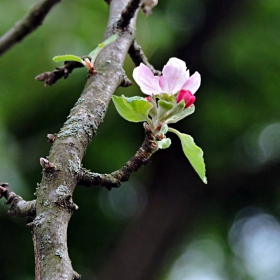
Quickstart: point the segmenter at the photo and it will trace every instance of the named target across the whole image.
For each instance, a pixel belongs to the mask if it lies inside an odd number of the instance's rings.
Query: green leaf
[[[94,64],[94,62],[100,51],[106,46],[115,41],[118,37],[118,35],[116,34],[105,40],[105,41],[98,45],[98,47],[93,50],[89,55],[91,58],[91,63]],[[82,58],[81,58],[78,56],[77,56],[69,54],[65,55],[55,56],[53,59],[53,61],[57,62],[66,61],[74,61],[79,62],[84,65],[85,65],[85,63]]]
[[[167,111],[171,110],[173,108],[173,104],[169,102],[163,100],[159,100],[158,102],[159,106],[163,109],[161,110]]]
[[[168,131],[168,125],[167,124],[163,124],[160,130],[160,134],[161,133],[165,135]]]
[[[112,99],[116,108],[118,112],[122,117],[128,121],[133,122],[139,122],[146,121],[150,122],[150,120],[148,116],[149,112],[153,106],[151,103],[144,98],[136,96],[134,97],[128,98],[124,96],[117,96],[113,95]]]
[[[176,103],[176,104],[171,112],[169,112],[169,116],[172,116],[179,113],[183,111],[185,107],[185,102],[186,101],[182,100],[178,103]]]
[[[166,93],[163,93],[159,95],[158,98],[162,100],[166,100],[165,101],[173,103],[175,101],[175,97],[174,95],[170,95]]]
[[[168,148],[171,144],[171,140],[170,138],[166,138],[160,141],[156,141],[159,149],[164,149]]]
[[[154,96],[150,96],[150,100],[149,101],[153,106],[151,110],[149,111],[149,115],[153,118],[157,116],[158,112],[158,109],[156,100]]]
[[[94,64],[96,58],[101,50],[106,46],[110,44],[115,41],[118,37],[118,35],[116,34],[112,36],[107,39],[103,42],[97,45],[99,46],[93,50],[89,55],[91,58],[91,63]]]
[[[204,183],[207,184],[206,171],[205,165],[203,157],[203,152],[194,142],[193,138],[189,135],[181,133],[175,129],[169,128],[169,131],[174,133],[180,138],[183,150],[184,153],[195,170]]]
[[[85,63],[83,62],[82,58],[79,57],[74,55],[66,54],[68,55],[62,55],[53,57],[53,61],[57,62],[66,61],[74,61],[79,62],[83,64]]]
[[[115,41],[118,37],[118,36],[119,35],[116,34],[112,35],[112,36],[108,38],[100,44],[97,46],[101,47],[104,47],[110,44]]]
[[[163,100],[158,100],[158,112],[157,118],[160,122],[167,114],[169,110],[170,111],[173,107],[173,103],[168,102]]]
[[[167,124],[172,123],[176,123],[181,120],[183,119],[194,112],[195,110],[195,106],[193,105],[189,107],[178,113],[174,115],[173,116],[173,111],[166,119],[165,117],[165,121]],[[181,101],[179,104],[180,105]]]

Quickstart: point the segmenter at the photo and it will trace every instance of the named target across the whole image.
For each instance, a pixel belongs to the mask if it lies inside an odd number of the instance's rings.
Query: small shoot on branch
[[[89,55],[85,57],[81,57],[69,54],[56,56],[53,59],[53,61],[58,62],[65,61],[63,62],[72,61],[78,62],[82,64],[88,69],[88,73],[91,75],[95,74],[97,72],[94,68],[94,63],[101,50],[108,45],[115,41],[118,37],[118,35],[116,34],[107,39],[103,42],[97,45],[99,46],[93,50]]]

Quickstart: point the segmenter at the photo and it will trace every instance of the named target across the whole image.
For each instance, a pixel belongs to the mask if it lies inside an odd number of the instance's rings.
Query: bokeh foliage
[[[185,60],[191,72],[198,71],[202,77],[202,86],[196,94],[196,112],[176,126],[180,131],[193,135],[198,145],[204,149],[209,185],[204,187],[180,151],[180,142],[172,136],[172,146],[166,151],[161,151],[153,157],[152,162],[132,177],[132,181],[109,193],[105,190],[79,187],[75,190],[74,200],[81,208],[72,217],[69,227],[69,252],[75,269],[87,279],[93,279],[101,266],[106,266],[106,260],[132,220],[140,219],[152,192],[155,197],[159,193],[168,196],[181,192],[181,199],[195,197],[187,207],[180,199],[175,203],[182,204],[182,221],[186,214],[186,223],[179,229],[174,227],[175,236],[166,239],[162,258],[158,258],[158,264],[165,263],[166,270],[158,269],[156,279],[201,279],[196,276],[185,278],[175,275],[174,269],[179,272],[178,261],[190,264],[189,255],[205,264],[214,254],[222,265],[223,272],[211,279],[257,279],[246,267],[246,262],[236,252],[229,231],[236,216],[241,210],[249,217],[262,213],[274,214],[273,223],[277,223],[279,216],[280,102],[279,85],[280,51],[280,2],[276,0],[228,1],[226,5],[217,0],[172,0],[161,0],[149,18],[139,14],[137,29],[137,40],[154,66],[160,70],[170,57],[174,56]],[[63,1],[55,7],[40,28],[0,58],[0,181],[7,181],[15,191],[26,199],[33,199],[36,185],[41,180],[41,168],[38,158],[47,156],[51,145],[46,142],[46,134],[58,132],[82,90],[87,76],[85,69],[78,69],[66,80],[61,80],[52,87],[44,88],[42,83],[35,81],[34,77],[42,72],[51,70],[57,65],[50,59],[56,55],[69,53],[77,55],[86,55],[102,41],[108,18],[108,8],[105,1]],[[84,159],[84,166],[96,172],[111,172],[121,167],[135,152],[143,140],[143,130],[141,124],[128,123],[118,115],[111,103],[106,116]],[[33,251],[31,236],[22,219],[9,217],[6,213],[7,207],[0,205],[0,243],[1,279],[18,280],[34,278]],[[36,1],[0,0],[0,35],[5,32],[26,13],[28,8]],[[142,94],[135,83],[131,88],[119,88],[115,94],[130,96]],[[128,56],[124,68],[129,78],[134,67]],[[259,210],[245,212],[248,207]],[[196,263],[187,271],[195,271]],[[272,224],[271,215],[267,228]],[[186,251],[186,245],[193,250]],[[238,262],[232,259],[239,256]],[[202,196],[204,203],[199,203]],[[196,240],[204,240],[201,244]]]

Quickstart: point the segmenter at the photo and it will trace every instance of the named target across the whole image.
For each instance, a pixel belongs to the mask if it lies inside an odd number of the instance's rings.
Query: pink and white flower
[[[169,95],[175,95],[179,93],[177,100],[179,103],[184,98],[186,105],[191,104],[185,107],[189,107],[195,101],[195,97],[191,97],[190,94],[194,95],[200,86],[201,82],[201,78],[200,74],[196,71],[191,77],[189,74],[189,70],[186,70],[186,66],[185,62],[177,58],[170,58],[166,65],[164,67],[162,72],[162,76],[159,77],[154,75],[148,67],[142,63],[134,69],[133,73],[133,77],[137,83],[140,87],[142,92],[148,95],[161,95],[162,93],[166,93]]]

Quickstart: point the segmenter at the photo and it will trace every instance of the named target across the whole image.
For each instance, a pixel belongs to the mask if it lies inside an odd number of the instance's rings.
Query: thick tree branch
[[[0,56],[17,43],[23,39],[38,27],[42,24],[44,19],[54,5],[62,0],[39,0],[30,10],[28,14],[27,14],[8,31],[0,38]]]
[[[24,217],[35,217],[36,213],[36,200],[28,201],[23,200],[20,196],[11,191],[11,190],[8,183],[1,183],[0,186],[0,198],[5,197],[6,201],[5,204],[9,204],[11,205],[7,213],[13,216]]]
[[[147,123],[144,123],[145,135],[145,139],[141,146],[134,156],[120,169],[110,174],[100,174],[91,172],[85,169],[81,168],[79,172],[79,178],[78,184],[88,186],[88,187],[95,186],[101,186],[105,187],[109,190],[112,188],[116,188],[120,187],[121,183],[129,180],[131,173],[138,171],[141,167],[149,162],[149,158],[159,149],[157,145],[156,140],[149,127]]]
[[[137,10],[126,29],[121,31],[117,27],[117,21],[121,18],[121,14],[129,4],[129,0],[112,0],[110,4],[110,15],[107,29],[105,34],[104,39],[108,38],[114,34],[118,33],[118,39],[103,49],[98,56],[94,65],[97,73],[88,78],[84,89],[80,97],[71,111],[67,120],[57,135],[53,143],[47,163],[43,159],[42,163],[49,165],[49,161],[54,169],[44,168],[43,173],[43,177],[38,190],[36,206],[36,222],[33,227],[35,252],[36,260],[36,279],[64,279],[68,280],[73,279],[74,272],[70,258],[68,254],[67,241],[67,232],[68,224],[76,204],[72,203],[72,194],[79,180],[79,172],[81,168],[81,162],[85,154],[86,150],[97,130],[99,125],[103,120],[109,103],[113,94],[118,86],[123,82],[124,74],[122,67],[126,55],[131,44],[135,37],[135,26]]]
[[[117,27],[121,29],[121,30],[125,30],[129,25],[131,20],[134,16],[136,11],[140,6],[140,4],[141,0],[131,0],[129,3],[122,12],[121,14],[121,18],[120,19],[117,23]]]
[[[139,66],[141,62],[142,63],[145,64],[153,73],[155,75],[159,76],[161,75],[161,71],[157,70],[149,63],[147,58],[144,53],[140,45],[139,46],[135,40],[134,40],[130,47],[128,52],[131,58],[135,65],[135,66]]]

